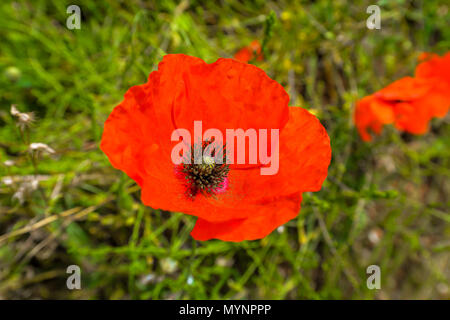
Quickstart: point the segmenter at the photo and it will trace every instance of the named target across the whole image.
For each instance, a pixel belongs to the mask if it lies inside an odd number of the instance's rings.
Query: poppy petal
[[[279,169],[277,173],[273,175],[261,175],[260,169],[244,170],[232,170],[230,174],[232,181],[232,186],[235,192],[242,195],[248,200],[291,194],[297,192],[319,191],[326,177],[329,164],[331,160],[331,151],[330,140],[325,129],[317,118],[305,109],[300,107],[289,107],[289,121],[285,128],[280,133],[279,164]]]
[[[257,130],[261,128],[283,128],[287,123],[289,116],[289,111],[288,107],[289,97],[283,87],[275,81],[268,77],[264,71],[254,66],[231,59],[220,58],[215,63],[209,64],[203,63],[193,66],[183,76],[183,87],[178,91],[174,108],[175,121],[178,127],[186,129],[192,133],[194,132],[194,121],[201,120],[204,129],[214,128],[220,130],[225,137],[227,129],[241,129],[245,130],[252,128]]]
[[[375,97],[385,100],[396,101],[394,100],[403,101],[409,101],[420,98],[424,95],[431,89],[432,85],[426,81],[410,77],[405,77],[392,83],[391,84],[375,93]]]
[[[273,202],[261,205],[245,219],[237,219],[221,222],[212,222],[202,219],[198,219],[191,234],[194,239],[202,241],[212,239],[218,239],[226,241],[234,241],[253,240],[262,238],[268,235],[275,229],[297,216],[300,210],[301,194],[295,194]]]

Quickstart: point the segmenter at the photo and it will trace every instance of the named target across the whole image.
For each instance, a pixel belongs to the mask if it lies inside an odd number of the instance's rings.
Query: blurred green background
[[[0,1],[0,299],[188,299],[416,299],[420,298],[449,299],[450,217],[449,213],[450,139],[449,118],[433,119],[429,134],[420,137],[403,134],[389,127],[371,144],[362,143],[351,120],[356,100],[406,75],[413,75],[419,53],[425,50],[441,54],[450,49],[449,2],[436,0],[408,1],[264,1],[53,1],[35,0],[31,1]],[[196,219],[190,216],[154,210],[141,204],[139,189],[131,179],[112,167],[98,147],[104,121],[129,87],[143,82],[166,53],[183,53],[200,57],[210,63],[221,57],[231,57],[255,38],[266,44],[264,61],[253,62],[285,87],[291,98],[290,104],[303,106],[317,115],[330,135],[334,157],[321,192],[305,194],[300,215],[262,240],[237,243],[211,241],[195,243],[189,235]],[[13,103],[22,112],[34,112],[35,120],[22,136],[9,110]],[[81,30],[66,29],[66,7],[76,3],[82,10]],[[82,268],[82,290],[68,290],[66,268],[74,263]],[[373,3],[381,7],[381,30],[368,30],[366,8]],[[368,290],[366,268],[373,263],[381,267],[381,290]],[[27,150],[30,142],[46,143],[57,152],[32,158]],[[39,181],[37,189],[30,185],[30,179]],[[272,11],[275,23],[269,23]]]

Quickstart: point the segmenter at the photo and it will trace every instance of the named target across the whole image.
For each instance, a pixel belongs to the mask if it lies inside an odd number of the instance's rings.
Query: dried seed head
[[[34,113],[31,112],[27,113],[23,113],[19,111],[16,107],[16,105],[11,105],[11,109],[10,111],[11,115],[17,118],[19,127],[23,128],[30,125],[34,122],[35,118]]]
[[[33,179],[28,181],[24,181],[20,186],[18,190],[13,194],[12,199],[17,199],[21,205],[22,204],[23,204],[26,199],[31,195],[31,193],[37,189],[39,185],[39,181],[37,179]]]
[[[47,145],[43,143],[31,143],[29,147],[30,152],[36,151],[34,152],[40,151],[45,152],[50,154],[54,154],[55,152],[54,150]]]
[[[10,111],[11,115],[16,116],[18,116],[20,113],[18,109],[17,110],[16,105],[11,105],[11,107]]]

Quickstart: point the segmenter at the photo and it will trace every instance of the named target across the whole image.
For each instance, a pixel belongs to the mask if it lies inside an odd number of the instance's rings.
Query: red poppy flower
[[[209,65],[199,58],[178,54],[165,56],[156,71],[151,73],[147,83],[129,88],[123,101],[114,109],[105,123],[101,144],[101,148],[114,167],[123,171],[138,183],[142,190],[141,197],[143,203],[153,208],[185,213],[199,217],[191,234],[197,241],[215,238],[229,241],[239,241],[263,238],[279,226],[296,217],[299,212],[303,192],[319,190],[326,176],[331,157],[331,151],[329,137],[317,118],[301,107],[288,107],[289,97],[283,88],[257,67],[231,59],[220,59]],[[203,129],[216,128],[225,133],[226,129],[279,129],[279,171],[273,175],[261,175],[260,169],[267,165],[258,160],[257,164],[218,164],[210,163],[174,165],[170,154],[177,143],[170,140],[172,132],[182,127],[193,133],[194,123],[201,119]],[[246,155],[250,151],[246,142]]]
[[[234,55],[234,59],[247,63],[253,59],[256,58],[257,61],[262,61],[263,59],[262,49],[260,44],[258,40],[253,40],[250,44],[250,45],[241,49]]]
[[[406,77],[396,81],[383,89],[358,101],[354,116],[354,120],[361,136],[364,141],[370,141],[372,138],[368,131],[368,129],[379,135],[384,124],[394,124],[396,128],[413,134],[422,134],[426,132],[428,128],[428,122],[434,117],[444,117],[448,111],[450,104],[450,52],[443,57],[433,54],[424,54],[420,56],[421,63],[417,66],[414,78],[410,77]]]

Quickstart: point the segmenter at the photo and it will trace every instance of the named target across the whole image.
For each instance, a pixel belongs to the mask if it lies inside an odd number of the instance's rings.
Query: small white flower
[[[47,145],[43,143],[31,143],[29,147],[30,150],[33,151],[44,151],[50,154],[56,153],[55,152],[52,148]]]
[[[4,165],[8,167],[10,167],[14,165],[14,161],[12,160],[6,160],[5,162],[4,160]]]
[[[161,260],[160,261],[161,269],[162,269],[164,273],[170,274],[175,272],[177,269],[177,261],[174,260],[170,258],[165,258]]]
[[[383,231],[381,229],[377,228],[373,228],[369,231],[368,236],[368,238],[371,243],[375,245],[378,244],[381,239],[383,235]]]
[[[278,233],[280,233],[280,234],[284,232],[285,228],[284,226],[279,226],[277,229]]]
[[[192,275],[189,275],[187,279],[187,283],[188,285],[192,285],[194,283],[194,279]]]
[[[8,186],[11,185],[12,185],[13,181],[11,177],[5,177],[2,179],[2,183]]]
[[[221,267],[229,267],[233,265],[234,261],[231,259],[230,259],[223,257],[220,257],[216,258],[215,264]]]
[[[145,275],[141,277],[139,281],[142,285],[146,285],[155,281],[156,278],[154,274],[150,273],[150,274]]]

